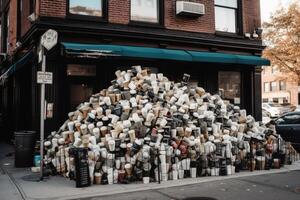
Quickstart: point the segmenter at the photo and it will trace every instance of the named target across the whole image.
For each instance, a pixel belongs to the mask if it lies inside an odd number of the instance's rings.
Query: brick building
[[[273,66],[268,66],[270,67],[265,67],[262,72],[262,101],[265,102],[272,102],[282,104],[291,104],[294,106],[298,106],[300,97],[299,88],[297,83],[286,78],[282,72],[275,67]]]
[[[133,65],[139,65],[150,68],[155,71],[164,73],[173,80],[180,79],[183,73],[188,73],[192,75],[192,81],[197,83],[212,93],[220,92],[224,98],[244,108],[258,119],[261,119],[261,65],[267,65],[269,61],[259,58],[264,48],[260,36],[260,0],[187,0],[183,2],[172,0],[93,0],[86,1],[74,0],[1,0],[1,6],[1,101],[1,112],[9,136],[15,130],[38,130],[39,124],[39,87],[36,83],[36,72],[40,69],[39,56],[39,47],[40,37],[47,29],[55,29],[58,33],[58,45],[47,53],[47,71],[52,71],[54,76],[53,85],[46,85],[46,100],[48,104],[47,108],[53,108],[53,116],[48,116],[45,122],[47,135],[52,130],[56,130],[66,117],[67,113],[79,103],[87,99],[89,95],[108,85],[114,76],[114,71],[119,68],[127,68]],[[185,6],[183,10],[178,10],[181,3]],[[190,2],[199,4],[188,4]]]

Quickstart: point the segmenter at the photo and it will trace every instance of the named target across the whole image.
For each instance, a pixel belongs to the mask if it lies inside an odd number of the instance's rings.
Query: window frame
[[[279,91],[286,91],[286,81],[280,80],[279,83]],[[282,84],[283,82],[283,86]]]
[[[137,26],[141,26],[155,28],[163,28],[164,26],[164,14],[165,16],[164,9],[164,0],[156,0],[157,2],[157,6],[158,6],[157,10],[158,14],[158,23],[149,22],[145,21],[135,21],[131,19],[131,6],[132,0],[129,0],[129,24],[127,25]]]
[[[70,13],[69,11],[70,5],[70,0],[67,0],[66,11],[66,18],[70,19],[86,21],[104,22],[108,22],[108,0],[102,0],[102,15],[101,17],[93,16],[83,15]]]
[[[277,82],[276,81],[272,81],[271,83],[270,81],[270,91],[273,92],[278,90]],[[275,85],[273,90],[273,88],[272,83],[276,84]]]
[[[266,93],[271,91],[270,88],[271,84],[270,86],[270,82],[264,82],[264,92]],[[266,85],[268,89],[267,91],[266,89]]]
[[[29,10],[30,14],[34,13],[35,12],[36,0],[29,0]]]
[[[237,0],[237,8],[234,8],[229,6],[217,5],[214,1],[214,13],[215,11],[215,7],[219,7],[229,9],[235,10],[236,11],[235,22],[236,26],[235,27],[236,31],[234,32],[229,32],[216,30],[216,26],[215,29],[216,36],[217,35],[234,36],[239,36],[243,35],[243,1],[241,0]],[[216,17],[214,18],[215,22],[215,26],[216,24]],[[213,14],[216,16],[216,13]]]

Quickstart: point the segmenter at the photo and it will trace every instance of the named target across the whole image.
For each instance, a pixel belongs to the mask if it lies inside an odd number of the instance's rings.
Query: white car
[[[296,112],[300,112],[300,105],[298,105],[294,111]]]
[[[279,117],[282,114],[281,107],[279,104],[271,103],[263,103],[262,106],[263,109],[268,112],[271,118]]]

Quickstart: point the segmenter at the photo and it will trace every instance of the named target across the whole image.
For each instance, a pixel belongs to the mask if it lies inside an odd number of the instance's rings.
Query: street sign
[[[48,50],[52,49],[57,43],[58,37],[58,35],[56,31],[51,29],[50,29],[44,33],[41,38],[41,42],[42,46],[46,48]]]
[[[53,76],[52,72],[44,72],[38,71],[37,74],[37,83],[42,84],[52,84],[53,82]]]

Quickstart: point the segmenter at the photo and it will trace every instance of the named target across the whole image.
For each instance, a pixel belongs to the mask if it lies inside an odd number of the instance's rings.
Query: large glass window
[[[159,0],[131,0],[131,21],[144,22],[155,23],[159,23]]]
[[[86,1],[80,0],[69,0],[69,12],[70,14],[79,15],[89,16],[98,17],[102,17],[103,15],[103,0],[84,0]]]
[[[241,104],[241,99],[240,101],[241,95],[241,76],[240,72],[224,71],[220,71],[218,75],[219,89],[220,94],[223,99],[228,100],[232,103],[237,105]]]
[[[215,27],[216,31],[226,32],[235,33],[237,32],[237,22],[238,0],[215,0]]]

